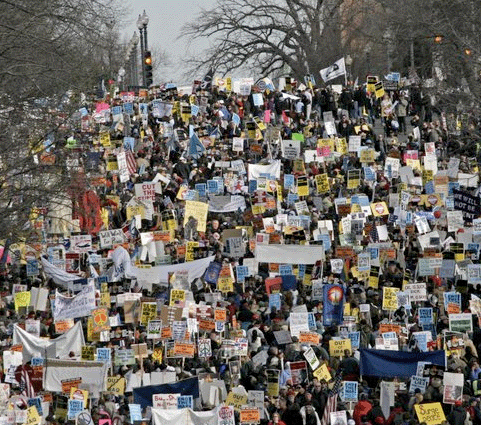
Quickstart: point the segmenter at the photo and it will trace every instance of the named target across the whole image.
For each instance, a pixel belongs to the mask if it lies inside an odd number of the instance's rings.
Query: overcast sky
[[[148,32],[147,31],[149,48],[165,51],[173,64],[160,74],[166,77],[170,76],[173,81],[180,84],[185,83],[191,83],[191,81],[181,81],[183,72],[179,57],[186,54],[186,47],[185,42],[176,39],[180,32],[182,26],[187,22],[193,20],[200,11],[200,5],[204,8],[208,9],[214,6],[216,0],[128,0],[127,4],[129,8],[131,16],[131,22],[127,23],[124,34],[126,38],[130,38],[135,30],[137,30],[136,23],[139,14],[142,14],[144,9],[149,17]],[[207,41],[199,47],[208,47]]]

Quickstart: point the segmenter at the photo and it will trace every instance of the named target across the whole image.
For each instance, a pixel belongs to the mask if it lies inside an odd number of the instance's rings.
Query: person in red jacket
[[[280,416],[278,412],[275,412],[272,417],[272,419],[273,420],[269,421],[268,425],[286,425],[285,422],[280,419]]]
[[[356,424],[357,425],[361,425],[361,419],[369,413],[372,409],[372,404],[367,400],[367,396],[365,394],[361,394],[360,399],[354,408],[353,415],[353,419],[355,420]]]

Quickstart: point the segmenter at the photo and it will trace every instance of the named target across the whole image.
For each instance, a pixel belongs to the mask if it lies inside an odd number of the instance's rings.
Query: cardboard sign
[[[441,404],[442,403],[436,402],[437,403],[415,404],[414,406],[418,419],[420,423],[425,423],[428,425],[436,425],[440,424],[446,420]]]
[[[399,288],[385,287],[383,287],[383,299],[382,308],[383,310],[394,311],[398,309],[397,292],[399,292]]]
[[[175,341],[174,351],[174,355],[182,357],[193,358],[195,354],[195,343],[179,342]]]
[[[231,391],[227,396],[225,403],[228,406],[233,406],[235,411],[240,411],[242,407],[243,406],[247,404],[248,399],[247,395],[242,395],[235,393]]]
[[[124,377],[118,376],[114,376],[110,377],[107,377],[106,390],[106,392],[111,394],[118,395],[124,395],[125,388],[126,384],[126,381]]]
[[[332,338],[329,342],[329,352],[330,356],[337,357],[344,357],[345,355],[344,351],[347,350],[351,353],[352,351],[351,344],[351,340],[349,339],[337,340],[332,340]]]
[[[260,413],[258,408],[256,407],[251,407],[245,408],[245,407],[240,410],[240,422],[250,424],[257,423],[255,424],[260,423]]]

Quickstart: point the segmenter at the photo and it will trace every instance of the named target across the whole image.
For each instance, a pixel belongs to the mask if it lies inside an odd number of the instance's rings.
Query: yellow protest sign
[[[153,360],[159,362],[157,363],[162,363],[163,357],[163,349],[160,347],[153,349],[153,351],[152,356]]]
[[[82,360],[93,361],[95,358],[95,350],[93,346],[82,346],[81,353],[81,358]]]
[[[352,352],[351,345],[351,340],[349,339],[337,340],[332,340],[332,338],[329,342],[329,352],[330,356],[337,357],[344,357],[345,355],[345,350],[347,350],[351,353]]]
[[[320,381],[325,380],[323,381],[329,382],[332,378],[331,374],[330,373],[326,364],[322,364],[320,367],[313,372],[314,377],[315,377]]]
[[[229,276],[230,277],[219,277],[217,283],[217,288],[220,292],[225,293],[232,292],[234,291],[233,282],[233,278]]]
[[[387,215],[389,215],[389,211],[386,202],[376,202],[378,203],[374,203],[370,204],[373,215],[377,217]]]
[[[100,142],[104,148],[105,146],[106,148],[111,147],[111,143],[110,134],[109,132],[101,132],[100,135]]]
[[[170,306],[181,305],[185,304],[185,290],[177,289],[171,289],[170,298]]]
[[[382,81],[380,81],[374,84],[375,90],[375,94],[376,98],[380,98],[384,96],[385,92]]]
[[[24,291],[20,292],[16,292],[14,302],[15,306],[15,310],[18,311],[19,308],[24,307],[26,308],[30,305],[31,295],[30,291]]]
[[[110,308],[111,306],[111,302],[110,293],[108,292],[101,292],[100,294],[100,298],[99,305],[103,307]]]
[[[84,408],[88,408],[87,407],[89,392],[86,390],[79,389],[73,386],[70,390],[70,399],[75,400],[79,400],[83,401]]]
[[[366,88],[367,92],[372,93],[376,92],[374,91],[376,90],[375,85],[378,81],[378,77],[376,76],[367,76],[367,84]]]
[[[446,419],[440,402],[436,402],[437,403],[415,404],[414,406],[418,419],[420,423],[425,423],[428,425],[437,425],[443,423]]]
[[[372,149],[363,149],[360,153],[360,162],[363,163],[370,163],[375,161],[375,151]]]
[[[399,288],[387,287],[383,287],[383,298],[382,309],[384,310],[393,311],[397,310],[398,306],[397,297],[397,292],[399,292]]]
[[[141,205],[132,205],[127,207],[126,212],[128,222],[129,221],[136,216],[140,214],[141,218],[145,218],[145,207]]]
[[[124,377],[118,376],[114,376],[110,377],[107,377],[106,390],[107,388],[106,392],[111,393],[117,395],[124,395],[125,388],[126,382]]]
[[[336,151],[342,155],[347,155],[348,153],[348,145],[345,138],[336,138],[335,141]]]
[[[233,406],[235,410],[240,411],[240,410],[242,406],[247,404],[247,399],[248,399],[247,395],[242,395],[235,393],[231,392],[227,395],[226,402],[225,400],[226,405]]]
[[[378,289],[379,283],[379,267],[371,266],[371,271],[370,269],[369,277],[368,286],[373,288]]]
[[[27,418],[25,424],[26,425],[39,425],[41,421],[41,419],[36,406],[30,406],[27,410]]]
[[[406,166],[408,166],[412,168],[414,170],[418,170],[420,173],[422,170],[421,165],[419,159],[408,159],[410,158],[406,159]]]
[[[100,331],[110,330],[110,324],[109,320],[108,311],[105,307],[103,307],[92,310],[93,327],[92,332],[97,333],[102,332]]]
[[[264,205],[252,205],[252,211],[253,215],[262,215],[266,210],[266,209]]]
[[[206,232],[206,224],[208,209],[208,204],[206,203],[195,201],[191,201],[187,200],[185,205],[184,226],[186,225],[190,218],[196,219],[197,223],[196,229],[200,232]]]
[[[326,193],[330,191],[330,187],[327,173],[323,173],[325,174],[319,174],[315,176],[315,179],[317,191],[318,194]]]
[[[157,317],[157,303],[155,302],[143,302],[141,305],[141,319],[140,321],[142,326],[147,326],[149,321],[151,320],[155,320]]]
[[[194,259],[194,248],[198,248],[199,246],[199,242],[195,241],[188,241],[186,244],[185,255],[186,261],[193,261]]]

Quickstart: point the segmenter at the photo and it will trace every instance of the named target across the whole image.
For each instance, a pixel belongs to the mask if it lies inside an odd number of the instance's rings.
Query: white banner
[[[68,297],[56,292],[56,296],[54,304],[53,313],[54,320],[57,321],[68,319],[73,319],[81,317],[89,316],[92,309],[95,309],[96,305],[95,298],[95,288],[94,283],[88,283],[75,297]]]
[[[178,271],[188,271],[188,275],[189,283],[193,281],[193,280],[202,276],[212,260],[214,261],[215,256],[210,256],[210,257],[179,264],[159,266],[144,269],[134,267],[133,270],[139,284],[145,288],[144,284],[168,284],[169,273],[174,273]]]
[[[106,390],[107,375],[109,364],[107,363],[91,361],[75,361],[67,360],[47,359],[44,369],[44,375],[43,386],[45,391],[58,392],[62,393],[62,381],[74,378],[81,378],[81,383],[82,387],[88,390],[91,397],[98,398],[100,392]]]
[[[77,356],[81,354],[81,347],[86,344],[80,320],[70,329],[64,334],[55,339],[49,340],[37,337],[28,333],[17,325],[14,325],[12,345],[23,345],[22,353],[24,363],[30,361],[32,357],[55,358],[68,358],[70,352],[74,352]]]
[[[272,263],[295,264],[314,264],[320,260],[325,261],[325,255],[323,246],[319,245],[304,246],[296,245],[257,245],[255,250],[256,260],[257,262]]]
[[[275,179],[280,179],[281,164],[281,160],[276,160],[267,165],[253,164],[248,164],[248,176],[249,180],[257,180],[261,174],[268,174],[275,177]]]
[[[179,425],[183,424],[200,425],[218,425],[218,421],[217,408],[209,411],[194,411],[189,408],[174,410],[160,409],[152,408],[152,416],[154,425]]]

